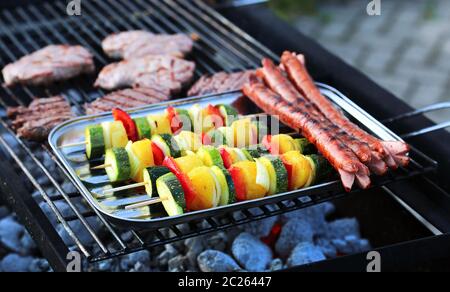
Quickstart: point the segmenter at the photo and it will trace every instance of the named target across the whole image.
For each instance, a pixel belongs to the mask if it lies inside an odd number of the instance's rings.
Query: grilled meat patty
[[[224,92],[237,90],[241,90],[245,84],[249,82],[250,78],[254,73],[254,71],[242,71],[244,72],[231,73],[231,74],[223,72],[217,73],[211,76],[203,76],[200,80],[195,83],[188,93],[189,96],[195,96],[211,94]]]
[[[11,120],[12,128],[16,131],[18,135],[26,139],[33,140],[33,141],[42,142],[46,140],[51,130],[57,125],[74,117],[74,115],[71,110],[70,104],[61,96],[55,96],[55,97],[35,99],[28,107],[21,106],[8,108],[6,113]]]
[[[188,36],[184,34],[176,34],[172,35],[162,34],[154,34],[149,32],[137,30],[139,31],[128,31],[110,35],[102,43],[102,48],[107,55],[113,58],[120,58],[128,60],[128,59],[145,57],[151,55],[169,55],[179,57],[183,57],[191,52],[194,44],[192,39]]]
[[[50,45],[29,55],[23,57],[19,60],[4,67],[2,71],[6,86],[11,86],[16,84],[33,85],[45,85],[57,81],[66,80],[85,73],[94,73],[95,67],[93,57],[91,53],[85,48],[80,46],[58,45]]]
[[[95,114],[104,112],[108,112],[115,108],[119,107],[124,109],[138,107],[161,102],[168,100],[169,96],[164,92],[162,92],[153,88],[137,88],[133,89],[127,89],[113,92],[103,97],[98,99],[91,103],[85,105],[86,113],[89,114]]]
[[[190,82],[194,75],[195,67],[195,63],[167,55],[160,55],[156,56],[148,56],[143,58],[127,60],[120,62],[111,64],[105,67],[100,73],[95,85],[108,90],[131,86],[136,87],[162,88],[169,92],[171,95],[179,93],[183,86]]]

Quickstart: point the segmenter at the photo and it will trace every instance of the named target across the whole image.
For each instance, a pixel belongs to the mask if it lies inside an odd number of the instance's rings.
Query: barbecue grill
[[[436,179],[437,162],[416,148],[411,151],[411,167],[403,169],[377,181],[372,191],[362,192],[356,190],[349,194],[332,184],[307,192],[300,192],[276,203],[272,209],[264,205],[248,207],[204,219],[158,229],[146,230],[135,230],[115,226],[100,212],[84,201],[80,192],[61,183],[66,180],[76,185],[65,168],[48,146],[25,141],[16,136],[5,117],[5,109],[9,106],[28,105],[34,98],[63,94],[81,116],[84,112],[82,105],[106,94],[101,90],[94,90],[91,85],[94,81],[93,77],[77,79],[53,86],[40,88],[28,87],[0,88],[0,142],[1,168],[7,170],[0,174],[1,190],[37,242],[42,252],[56,271],[66,270],[66,256],[71,245],[63,241],[53,225],[36,201],[43,199],[74,244],[76,250],[81,252],[88,264],[197,236],[203,235],[332,200],[361,207],[364,203],[357,197],[373,199],[373,193],[377,193],[396,207],[391,215],[395,218],[395,212],[407,212],[410,216],[401,223],[416,225],[415,234],[396,239],[380,236],[380,246],[390,243],[431,236],[438,237],[449,231],[449,218],[441,215],[448,206],[449,195]],[[150,0],[146,1],[95,0],[83,2],[82,16],[67,16],[65,3],[58,1],[42,1],[42,3],[1,10],[0,25],[0,65],[4,65],[49,44],[59,43],[80,44],[93,51],[97,67],[101,68],[109,62],[102,53],[100,45],[102,39],[112,32],[135,29],[143,29],[158,33],[196,33],[200,38],[191,57],[197,64],[196,77],[221,71],[232,72],[259,67],[261,58],[269,57],[277,60],[278,55],[241,30],[201,1]],[[57,201],[65,201],[71,207],[71,215],[63,214],[57,207]],[[408,139],[446,126],[441,125],[405,135]],[[357,93],[343,85],[344,92],[350,96]],[[91,223],[92,217],[100,222],[100,227],[94,228]],[[80,230],[72,228],[74,222],[78,222],[84,227]],[[93,241],[94,245],[86,245],[83,241],[87,237]],[[122,239],[125,234],[132,234],[132,241]],[[438,202],[442,203],[440,209],[432,209]],[[409,118],[411,114],[399,118]]]

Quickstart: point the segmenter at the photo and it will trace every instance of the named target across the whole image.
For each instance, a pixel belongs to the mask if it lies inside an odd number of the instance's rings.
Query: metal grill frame
[[[60,2],[56,2],[54,7],[47,1],[40,6],[32,5],[1,11],[0,24],[0,64],[4,65],[47,44],[71,40],[85,46],[95,53],[97,66],[107,65],[108,61],[93,44],[99,45],[102,39],[110,32],[128,29],[145,29],[156,32],[193,32],[200,35],[202,41],[196,44],[194,54],[198,54],[196,61],[200,69],[196,71],[197,76],[222,70],[227,72],[258,67],[260,59],[264,57],[278,58],[278,57],[199,0],[185,1],[177,0],[152,1],[97,0],[83,2],[83,17],[77,18],[64,16],[65,6]],[[18,167],[21,176],[12,173],[2,179],[17,186],[17,191],[2,182],[1,187],[2,191],[10,193],[16,191],[21,195],[10,202],[18,207],[32,199],[29,191],[20,184],[22,177],[26,179],[33,189],[38,191],[57,219],[74,243],[73,247],[69,247],[61,238],[40,209],[28,216],[34,216],[42,223],[41,227],[35,226],[33,237],[38,240],[39,246],[52,242],[53,247],[43,251],[55,270],[65,270],[65,257],[70,248],[80,251],[89,262],[95,262],[149,248],[205,234],[303,208],[347,195],[341,192],[337,193],[332,191],[299,198],[294,197],[288,201],[277,204],[277,208],[273,210],[261,206],[257,213],[246,210],[239,213],[239,219],[227,216],[228,223],[219,222],[217,218],[206,219],[208,227],[202,222],[191,223],[187,226],[176,226],[171,228],[171,235],[166,235],[164,230],[143,231],[121,230],[113,226],[94,209],[87,205],[87,210],[82,211],[72,202],[81,195],[74,193],[66,193],[56,178],[34,153],[32,149],[40,146],[22,140],[15,135],[2,115],[0,122],[0,143],[8,160]],[[59,85],[55,87],[42,89],[23,87],[16,89],[1,88],[1,94],[10,97],[6,100],[0,99],[0,107],[2,111],[6,106],[25,105],[37,96],[48,96],[63,92],[74,107],[82,114],[82,103],[103,95],[103,91],[87,91],[82,79],[76,79],[69,88]],[[36,177],[23,162],[25,158],[31,159],[41,174],[47,177],[58,192],[58,196],[49,196],[47,188],[40,185]],[[70,225],[78,220],[94,243],[88,246],[82,243],[80,236]],[[432,160],[425,169],[419,163],[417,168],[400,179],[406,179],[435,169],[435,164]],[[70,178],[48,147],[44,144],[41,149],[46,155],[50,156],[63,176]],[[55,203],[60,200],[66,202],[74,214],[65,218]],[[102,227],[100,236],[88,222],[87,218],[98,218]],[[130,245],[121,238],[125,232],[132,232],[133,240]],[[2,169],[14,169],[7,161],[1,161]],[[427,157],[421,153],[413,151],[421,157]]]

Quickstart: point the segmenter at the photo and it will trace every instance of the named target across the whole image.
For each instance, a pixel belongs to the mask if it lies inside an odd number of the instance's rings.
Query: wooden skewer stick
[[[79,142],[67,144],[59,146],[58,148],[68,148],[82,146],[86,145],[89,143],[86,141],[82,141],[84,142]]]
[[[142,183],[138,183],[130,185],[128,185],[111,189],[105,190],[103,194],[105,194],[104,195],[113,193],[126,190],[142,187],[146,186],[149,184],[144,182]]]
[[[91,170],[99,170],[109,168],[113,166],[110,164],[104,164],[102,165],[101,165],[91,168]]]
[[[140,208],[157,204],[161,203],[169,199],[165,198],[156,198],[154,199],[153,199],[135,204],[129,205],[124,208],[127,210],[137,209]]]

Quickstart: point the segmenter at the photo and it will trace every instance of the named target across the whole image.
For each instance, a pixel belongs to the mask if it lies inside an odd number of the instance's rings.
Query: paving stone
[[[326,1],[320,1],[318,5],[318,17],[302,17],[295,22],[299,30],[312,37],[326,48],[340,57],[345,61],[361,70],[376,82],[407,102],[416,107],[450,99],[450,60],[450,1],[444,0],[438,0],[430,2],[401,0],[391,1],[382,1],[382,16],[368,17],[365,10],[368,1],[350,0],[343,3],[337,3]],[[328,22],[322,27],[320,35],[308,28],[320,25],[322,15],[327,15]],[[433,119],[438,122],[445,121],[448,116],[448,112],[440,112],[432,115]]]

